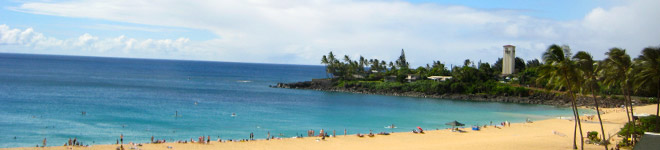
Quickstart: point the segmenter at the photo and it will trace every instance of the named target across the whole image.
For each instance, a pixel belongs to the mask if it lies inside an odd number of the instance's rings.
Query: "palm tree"
[[[321,60],[321,64],[327,65],[326,66],[326,73],[328,73],[333,76],[335,75],[338,63],[338,60],[336,60],[335,55],[334,55],[331,50],[328,55],[324,55]],[[327,77],[327,74],[326,75]]]
[[[656,84],[657,94],[657,106],[656,115],[660,117],[660,47],[647,47],[642,51],[642,55],[635,59],[636,68],[638,68],[636,72],[638,76],[637,75],[636,85],[637,85],[636,89],[640,89],[640,86],[645,86],[652,87],[652,84]]]
[[[329,62],[326,55],[323,55],[322,59],[321,60],[321,64],[324,64],[326,69],[326,77],[328,77],[328,72],[329,74],[330,70],[328,67]]]
[[[574,90],[577,85],[578,79],[578,75],[577,68],[575,62],[570,59],[570,50],[567,46],[563,47],[553,44],[543,54],[543,60],[545,64],[539,68],[540,75],[537,81],[547,80],[549,84],[554,85],[558,89],[565,88],[570,99],[572,103],[572,107],[575,119],[574,118],[575,123],[574,132],[573,148],[577,150],[576,138],[576,134],[578,127],[579,129],[580,137],[584,137],[583,136],[579,114],[575,100]],[[580,138],[581,148],[584,149],[583,144],[582,138]]]
[[[362,56],[360,56],[359,59],[358,63],[359,65],[358,64],[359,68],[359,73],[360,75],[364,75],[365,73],[365,66],[368,65],[368,60],[366,59]]]
[[[577,64],[577,68],[581,71],[581,74],[584,80],[583,85],[585,86],[586,90],[591,92],[595,105],[601,129],[602,138],[603,142],[602,142],[606,150],[608,149],[607,144],[607,138],[606,138],[600,114],[598,101],[596,96],[595,89],[598,85],[597,74],[597,67],[595,62],[592,57],[589,53],[583,51],[579,51],[573,58]]]
[[[620,86],[622,93],[624,96],[624,104],[626,108],[626,115],[628,119],[628,122],[631,122],[633,130],[635,127],[634,120],[630,115],[634,114],[632,104],[630,98],[630,76],[632,68],[632,62],[629,55],[627,54],[625,49],[615,48],[611,48],[607,53],[606,51],[607,58],[603,60],[603,69],[600,74],[603,76],[603,83],[609,86]],[[631,137],[633,138],[632,142],[634,143],[635,139],[634,135]],[[628,107],[630,107],[630,111],[628,111]]]

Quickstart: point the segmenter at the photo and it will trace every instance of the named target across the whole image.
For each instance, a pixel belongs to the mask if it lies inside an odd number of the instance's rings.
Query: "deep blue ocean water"
[[[123,133],[125,142],[149,142],[152,135],[157,139],[182,140],[210,135],[213,139],[246,139],[252,131],[256,138],[266,138],[267,131],[276,136],[282,134],[287,137],[303,134],[309,129],[330,131],[336,130],[339,135],[346,129],[349,134],[386,131],[402,132],[409,131],[418,126],[426,129],[447,128],[444,123],[455,120],[470,125],[497,123],[507,120],[513,122],[522,122],[527,118],[535,120],[572,115],[570,109],[549,106],[466,101],[358,94],[274,88],[268,87],[279,82],[294,82],[326,77],[323,66],[240,63],[191,61],[134,59],[44,55],[0,54],[0,147],[28,147],[38,145],[46,137],[49,145],[62,145],[70,138],[76,137],[85,144],[113,144]],[[399,128],[385,129],[393,123]]]

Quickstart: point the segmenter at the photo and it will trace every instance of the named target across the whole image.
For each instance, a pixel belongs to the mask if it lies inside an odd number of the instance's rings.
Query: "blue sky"
[[[660,13],[653,6],[659,6],[660,2],[652,0],[629,1],[617,0],[578,0],[534,1],[518,0],[478,1],[474,0],[452,1],[412,0],[408,1],[380,0],[357,1],[345,0],[331,1],[327,0],[307,1],[294,0],[272,1],[259,0],[241,1],[228,1],[122,0],[105,1],[93,0],[58,1],[54,0],[10,0],[0,2],[0,52],[147,58],[300,64],[318,64],[319,58],[330,50],[339,55],[362,56],[384,60],[395,60],[401,49],[405,49],[412,65],[421,65],[437,60],[452,64],[461,64],[466,59],[494,62],[501,54],[502,45],[512,44],[517,46],[517,56],[527,59],[538,58],[549,44],[566,44],[576,51],[581,50],[591,52],[597,60],[611,47],[625,47],[634,58],[643,47],[660,45],[660,31],[656,30],[660,23],[655,15]]]

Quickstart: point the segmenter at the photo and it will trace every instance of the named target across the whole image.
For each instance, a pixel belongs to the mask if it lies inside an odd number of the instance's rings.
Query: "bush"
[[[642,130],[646,132],[660,132],[660,117],[653,115],[645,117],[643,117],[639,118],[639,122],[640,120]]]
[[[596,131],[589,131],[587,134],[588,139],[593,142],[596,143],[600,142],[600,139],[598,137],[598,132]]]
[[[451,84],[450,87],[451,92],[456,93],[463,93],[464,89],[465,89],[464,85],[459,82],[455,82]]]
[[[640,125],[636,126],[633,128],[631,127],[631,123],[626,123],[622,129],[617,133],[620,135],[626,137],[622,143],[618,143],[623,146],[627,146],[629,142],[628,140],[627,142],[627,137],[628,137],[633,133],[637,135],[641,135],[645,132],[659,132],[660,130],[660,117],[656,116],[646,116],[648,117],[643,117],[639,118]]]
[[[640,100],[642,103],[651,104],[657,103],[657,98],[650,97],[648,98],[640,98]]]
[[[530,90],[524,87],[515,87],[511,85],[497,82],[493,80],[489,80],[485,82],[466,83],[454,80],[451,80],[440,82],[429,80],[419,80],[411,83],[405,82],[394,82],[372,81],[340,80],[334,83],[334,86],[340,88],[353,88],[374,90],[387,91],[410,92],[412,91],[429,94],[443,94],[447,93],[464,94],[473,94],[482,93],[492,95],[522,96],[524,97],[529,96]]]
[[[622,129],[617,133],[621,136],[628,137],[633,133],[636,134],[643,134],[643,132],[644,132],[640,126],[636,126],[636,128],[632,128],[632,127],[631,123],[626,123]]]

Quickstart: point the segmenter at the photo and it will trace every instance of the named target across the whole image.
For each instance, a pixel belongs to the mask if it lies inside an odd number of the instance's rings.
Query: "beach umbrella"
[[[444,125],[451,125],[452,126],[452,130],[455,126],[463,126],[465,125],[461,123],[456,121],[457,120],[450,122],[449,122]]]

